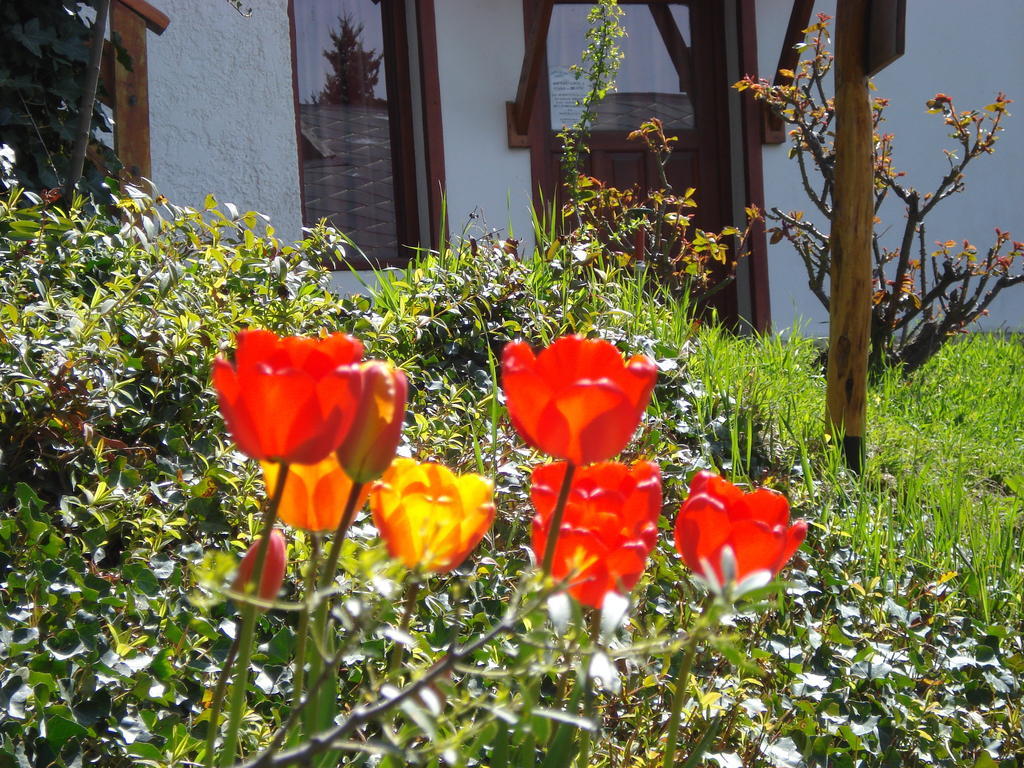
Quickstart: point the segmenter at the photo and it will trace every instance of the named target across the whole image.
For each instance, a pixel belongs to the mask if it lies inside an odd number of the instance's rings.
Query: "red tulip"
[[[660,470],[656,464],[642,461],[629,466],[619,463],[603,463],[577,468],[573,478],[555,548],[551,575],[560,580],[571,576],[569,593],[584,605],[601,608],[609,591],[627,595],[638,581],[655,544],[662,499]],[[532,475],[531,496],[536,512],[533,522],[532,546],[539,561],[543,557],[554,510],[567,466],[564,462],[536,466]]]
[[[393,460],[401,435],[407,395],[407,381],[404,373],[383,362],[372,360],[363,364],[361,370],[362,382],[361,389],[362,395],[350,430],[337,452],[338,462],[355,482],[366,483],[381,476]]]
[[[690,495],[681,506],[675,525],[675,545],[686,565],[709,582],[718,591],[726,584],[739,583],[756,572],[766,572],[774,577],[786,564],[806,537],[807,524],[802,520],[789,524],[789,504],[783,495],[767,489],[760,489],[747,493],[713,473],[702,471],[696,474],[690,484]]]
[[[257,460],[302,464],[316,464],[338,448],[350,427],[359,395],[361,342],[341,332],[322,338],[280,337],[265,329],[239,332],[234,365],[219,357],[213,363],[213,382],[217,390],[221,410],[230,433],[242,452]]]
[[[608,460],[625,448],[649,402],[657,372],[654,363],[640,354],[625,361],[614,345],[604,340],[567,336],[557,340],[536,356],[525,342],[510,343],[504,348],[502,366],[503,386],[512,423],[527,443],[552,456],[580,465]]]
[[[265,601],[273,600],[280,590],[284,577],[287,563],[286,544],[282,532],[276,528],[271,530],[258,587],[255,591],[256,596]],[[249,583],[253,580],[253,571],[260,543],[258,539],[250,546],[239,567],[232,588],[236,592],[245,593]]]

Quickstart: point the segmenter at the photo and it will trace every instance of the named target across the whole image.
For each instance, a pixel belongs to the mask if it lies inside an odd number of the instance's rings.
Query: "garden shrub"
[[[323,271],[311,266],[308,253],[281,245],[261,216],[209,209],[203,212],[158,205],[142,195],[121,200],[115,218],[51,207],[13,192],[0,205],[0,507],[11,511],[1,525],[8,620],[29,605],[31,620],[5,639],[8,665],[2,683],[10,716],[0,730],[0,754],[27,750],[33,764],[46,765],[58,756],[90,762],[103,754],[110,765],[150,755],[158,704],[163,733],[171,734],[191,707],[201,707],[204,647],[178,656],[195,631],[208,640],[217,638],[216,624],[196,614],[185,598],[193,585],[188,565],[214,543],[236,536],[260,504],[250,469],[225,438],[209,381],[211,359],[241,328],[250,326],[309,333],[337,326],[344,320]],[[178,665],[198,665],[190,675],[178,676]],[[28,712],[18,702],[20,697],[36,701]]]
[[[994,151],[1012,100],[1000,93],[983,109],[958,110],[949,96],[940,92],[926,103],[927,112],[941,117],[955,148],[942,151],[947,167],[939,169],[937,184],[925,191],[907,185],[894,160],[895,135],[883,131],[888,98],[872,96],[874,209],[878,213],[887,199],[901,211],[905,221],[897,228],[898,243],[886,245],[886,228],[876,221],[872,241],[872,299],[870,363],[877,374],[886,365],[900,363],[909,372],[921,366],[955,335],[963,333],[984,314],[1000,292],[1024,283],[1024,272],[1021,268],[1024,244],[997,227],[993,243],[984,249],[965,241],[948,240],[932,250],[926,234],[926,219],[943,202],[964,189],[967,166]],[[811,217],[819,215],[831,223],[834,214],[835,134],[835,102],[826,93],[834,56],[828,51],[830,17],[821,13],[801,48],[807,55],[793,72],[783,72],[792,82],[773,84],[747,76],[733,87],[747,92],[783,123],[790,127],[790,156],[797,161],[804,189],[813,206],[810,217],[802,211],[785,212],[773,207],[767,218],[778,224],[769,230],[773,244],[785,238],[804,261],[810,290],[826,310],[831,300],[826,282],[831,270],[830,236]]]
[[[817,382],[811,346],[763,348],[753,339],[727,361],[721,331],[695,327],[684,302],[635,269],[577,262],[565,248],[519,260],[497,243],[459,243],[419,258],[367,295],[338,299],[320,262],[338,257],[342,236],[319,228],[294,247],[280,243],[261,217],[213,204],[201,213],[129,195],[111,216],[56,208],[14,193],[0,205],[0,691],[0,765],[171,765],[199,759],[208,722],[211,684],[231,644],[237,613],[215,590],[254,537],[265,492],[253,466],[227,441],[208,376],[213,358],[233,347],[236,331],[250,327],[306,336],[341,329],[363,338],[368,356],[390,358],[409,375],[410,393],[403,454],[443,460],[459,471],[481,471],[497,481],[497,522],[461,576],[437,576],[417,606],[404,663],[391,670],[401,603],[400,569],[388,562],[372,527],[359,517],[342,549],[340,580],[348,631],[339,687],[347,706],[369,703],[379,681],[399,686],[418,677],[454,640],[479,637],[501,619],[528,563],[528,470],[537,455],[520,444],[506,420],[495,360],[507,339],[522,338],[539,347],[570,331],[607,338],[624,351],[649,354],[661,368],[652,406],[626,456],[661,463],[667,504],[675,506],[695,468],[732,467],[734,475],[784,490],[813,525],[808,544],[790,571],[791,590],[730,618],[726,632],[701,649],[693,670],[701,692],[685,706],[680,742],[707,747],[706,760],[721,765],[959,765],[1011,758],[1023,748],[1014,717],[1022,652],[1018,634],[953,607],[956,579],[914,562],[898,579],[873,577],[850,536],[825,526],[833,507],[856,502],[841,477],[825,490],[798,471],[800,459],[781,437],[787,419],[756,401],[783,398],[795,370],[805,391]],[[577,615],[562,637],[551,634],[548,611],[537,607],[499,641],[478,649],[450,682],[438,680],[435,699],[410,702],[399,718],[363,728],[350,756],[356,765],[502,765],[505,757],[536,758],[558,724],[574,717],[559,682],[585,638]],[[662,761],[664,717],[670,706],[674,653],[703,597],[688,581],[669,543],[669,508],[647,571],[636,588],[635,616],[607,650],[623,686],[598,695],[605,714],[594,750],[595,765],[652,765]],[[239,738],[251,755],[289,715],[294,612],[274,610],[260,618],[249,713]],[[297,578],[311,551],[309,537],[294,536],[284,599],[294,601]]]

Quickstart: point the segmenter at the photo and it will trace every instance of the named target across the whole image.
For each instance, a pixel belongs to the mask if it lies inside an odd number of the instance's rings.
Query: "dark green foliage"
[[[310,267],[303,255],[267,236],[259,216],[157,209],[144,199],[122,202],[123,223],[40,206],[20,207],[12,194],[0,207],[0,491],[2,555],[4,665],[0,681],[9,715],[0,729],[0,763],[23,750],[31,765],[69,764],[77,758],[89,765],[102,754],[107,765],[130,764],[130,756],[146,757],[193,730],[182,725],[202,709],[207,653],[224,654],[228,640],[216,627],[221,618],[199,617],[185,599],[193,583],[188,569],[215,540],[222,549],[227,537],[241,528],[247,541],[249,515],[260,504],[251,469],[226,440],[208,378],[212,357],[230,345],[235,331],[248,325],[308,333],[340,327],[335,300],[324,289],[325,274]]]
[[[5,0],[0,5],[0,149],[6,144],[15,154],[13,177],[18,185],[38,191],[61,187],[65,180],[84,80],[91,24],[83,19],[89,3],[57,0]],[[104,177],[115,174],[120,165],[109,148],[95,141],[87,159],[82,187],[101,200],[110,200],[110,195],[103,185]],[[93,118],[93,139],[100,130],[109,134],[112,126],[97,102]],[[0,170],[0,186],[8,186],[7,174]]]

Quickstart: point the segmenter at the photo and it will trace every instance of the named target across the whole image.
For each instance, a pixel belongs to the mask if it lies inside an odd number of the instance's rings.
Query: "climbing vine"
[[[80,97],[84,82],[92,15],[90,3],[53,0],[5,0],[0,5],[0,154],[4,168],[0,175],[0,186],[18,185],[41,193],[61,186],[66,179]],[[82,187],[95,196],[107,197],[102,180],[120,167],[110,146],[112,125],[101,105],[93,107],[92,138],[87,155]]]

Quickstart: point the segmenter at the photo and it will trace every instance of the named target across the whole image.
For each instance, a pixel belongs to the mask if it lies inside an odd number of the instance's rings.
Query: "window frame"
[[[419,56],[414,71],[411,50],[409,15],[406,0],[372,0],[381,14],[389,132],[398,252],[387,258],[373,259],[351,252],[343,263],[336,262],[326,265],[333,269],[353,268],[357,270],[406,266],[416,249],[425,244],[419,212],[420,195],[425,195],[431,221],[426,229],[432,242],[436,243],[441,236],[435,223],[440,207],[440,191],[444,183],[443,141],[439,110],[440,101],[433,0],[410,0],[417,23],[413,24]],[[296,157],[303,228],[315,225],[308,217],[301,140],[301,124],[298,83],[298,44],[295,14],[295,0],[288,0],[288,14],[290,31],[293,104],[295,113]],[[421,123],[425,158],[417,158],[415,133],[418,127],[413,107],[413,86],[418,87],[422,109]],[[418,189],[417,164],[424,162],[428,190]]]

